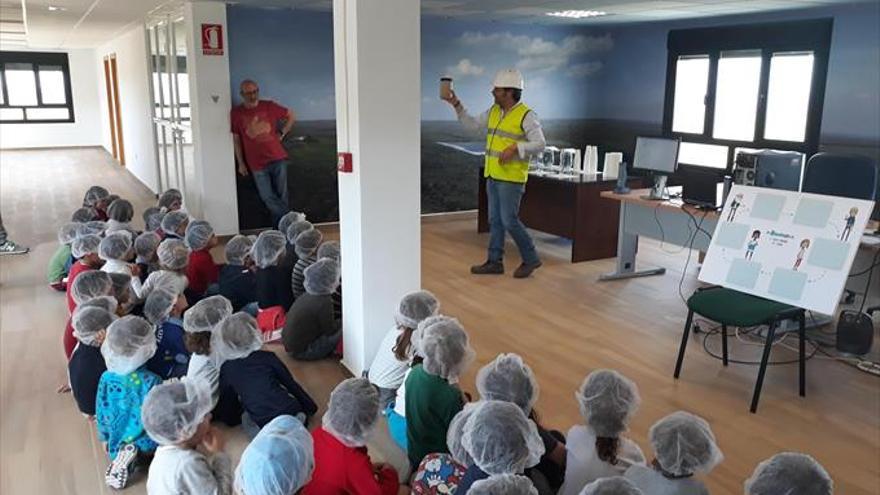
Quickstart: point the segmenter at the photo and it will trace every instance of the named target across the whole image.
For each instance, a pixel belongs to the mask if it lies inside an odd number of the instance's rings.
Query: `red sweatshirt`
[[[66,291],[67,303],[70,314],[72,314],[76,308],[76,304],[72,296],[72,288],[75,278],[81,273],[85,271],[92,270],[93,268],[86,265],[79,261],[73,263],[69,271]]]
[[[219,281],[219,267],[214,261],[209,251],[205,250],[199,250],[191,252],[186,273],[188,281],[188,289],[197,294],[204,294],[207,290],[208,286]]]
[[[351,448],[344,445],[332,435],[322,428],[312,431],[314,446],[315,469],[310,483],[303,488],[302,495],[396,495],[399,490],[398,473],[392,468],[387,468],[375,475],[366,447]]]

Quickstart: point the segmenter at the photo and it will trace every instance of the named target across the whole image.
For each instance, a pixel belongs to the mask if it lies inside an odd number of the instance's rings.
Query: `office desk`
[[[666,243],[693,248],[703,252],[707,250],[719,216],[717,212],[702,210],[689,205],[685,205],[679,200],[655,201],[641,198],[649,194],[649,189],[633,190],[624,195],[607,191],[600,194],[603,199],[612,200],[619,204],[620,209],[617,242],[617,266],[614,272],[601,276],[600,280],[614,280],[653,275],[665,274],[665,267],[636,270],[636,257],[639,237],[644,236],[662,241]]]
[[[601,199],[600,194],[604,191],[611,191],[616,183],[616,177],[605,178],[600,174],[584,175],[572,178],[562,178],[544,175],[530,174],[520,208],[520,218],[528,228],[572,239],[571,263],[614,257],[618,243],[618,218],[620,207],[618,202]],[[481,166],[479,176],[478,221],[478,233],[489,231],[486,186],[486,180]],[[632,178],[628,181],[631,187],[641,187],[641,178]]]

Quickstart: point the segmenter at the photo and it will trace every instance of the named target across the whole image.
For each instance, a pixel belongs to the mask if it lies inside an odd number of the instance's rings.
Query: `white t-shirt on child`
[[[188,364],[187,377],[190,378],[201,379],[210,385],[213,404],[216,407],[219,397],[219,384],[220,370],[215,364],[213,359],[209,356],[193,353]]]
[[[232,493],[233,468],[230,457],[224,453],[219,453],[209,458],[196,450],[172,446],[159,446],[150,467],[146,486],[148,495],[171,494],[199,494],[226,495]]]
[[[585,485],[600,478],[606,477],[621,476],[633,465],[645,465],[644,455],[638,445],[628,438],[621,437],[617,456],[618,462],[615,466],[598,458],[595,445],[596,435],[590,427],[583,425],[576,425],[569,430],[566,441],[567,459],[566,463],[565,482],[557,494],[562,495],[578,495]]]
[[[646,494],[657,495],[710,495],[709,491],[701,481],[692,478],[672,479],[666,478],[659,472],[647,466],[634,466],[627,470],[624,476],[634,484]]]
[[[405,406],[406,380],[412,368],[407,368],[404,377],[404,379],[397,391],[394,408],[394,412],[402,417],[406,416]]]
[[[409,361],[399,361],[393,351],[398,338],[402,332],[395,326],[386,335],[380,345],[376,355],[369,370],[368,376],[371,383],[381,388],[390,389],[396,389],[402,385],[404,378],[409,367]]]

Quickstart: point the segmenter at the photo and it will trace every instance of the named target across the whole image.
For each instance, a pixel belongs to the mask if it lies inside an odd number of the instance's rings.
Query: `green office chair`
[[[722,358],[724,367],[728,365],[727,326],[747,327],[765,325],[769,327],[751,403],[750,412],[756,412],[776,329],[780,322],[789,319],[796,319],[799,324],[799,395],[805,397],[805,310],[800,308],[721,287],[712,287],[698,290],[687,300],[688,312],[674,374],[675,379],[679,377],[693,319],[694,313],[722,324]]]

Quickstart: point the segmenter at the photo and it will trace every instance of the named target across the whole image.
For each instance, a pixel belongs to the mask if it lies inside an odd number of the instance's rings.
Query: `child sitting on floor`
[[[68,363],[68,374],[71,389],[78,408],[82,414],[92,418],[95,414],[95,404],[99,381],[106,367],[100,348],[106,336],[106,330],[116,319],[115,311],[116,307],[116,301],[107,295],[82,303],[73,316],[72,322],[74,333],[78,343]]]
[[[157,256],[160,269],[151,273],[147,278],[142,287],[142,297],[148,297],[149,293],[157,287],[172,285],[174,290],[182,292],[186,289],[188,282],[185,274],[189,258],[189,250],[183,241],[176,239],[164,239],[157,248]]]
[[[182,209],[183,199],[182,193],[177,189],[173,188],[169,188],[162,193],[159,198],[157,204],[159,208],[163,208],[167,211],[177,211]]]
[[[62,341],[65,355],[69,361],[77,343],[74,333],[74,329],[72,325],[72,315],[75,311],[78,305],[100,296],[113,296],[113,284],[109,274],[99,270],[89,270],[79,275],[71,286],[71,296],[74,306],[65,328]]]
[[[134,207],[130,201],[123,199],[118,199],[110,203],[107,212],[108,216],[107,225],[107,232],[125,231],[130,233],[136,237],[136,231],[131,224],[134,214]]]
[[[402,384],[413,357],[412,340],[412,334],[421,322],[427,318],[436,315],[439,310],[439,302],[434,295],[427,291],[416,291],[406,295],[401,299],[395,316],[395,327],[387,333],[380,345],[368,373],[369,380],[378,388],[383,409],[395,399],[397,390]]]
[[[307,392],[296,382],[288,369],[272,351],[260,350],[263,343],[262,336],[257,328],[255,319],[248,314],[239,312],[229,316],[220,323],[212,335],[211,347],[216,359],[221,363],[221,382],[229,383],[238,395],[245,412],[242,418],[243,427],[250,437],[254,437],[259,429],[276,417],[284,414],[296,417],[306,424],[309,418],[317,412],[317,406]]]
[[[79,224],[75,223],[66,223],[58,230],[58,236],[59,246],[51,257],[47,266],[47,279],[50,288],[60,292],[65,292],[67,287],[64,279],[68,276],[72,254],[72,244],[76,238]]]
[[[327,241],[322,243],[318,249],[317,254],[317,259],[326,258],[330,258],[336,261],[340,268],[340,274],[342,266],[341,257],[341,250],[339,242],[335,241]],[[334,311],[334,318],[341,322],[342,321],[342,281],[340,276],[340,282],[332,296]]]
[[[305,283],[306,293],[297,298],[286,315],[286,320],[282,335],[285,350],[293,357],[300,360],[316,360],[326,358],[334,352],[342,336],[341,324],[334,319],[332,299],[331,295],[335,290],[339,282],[339,268],[335,261],[327,258],[316,261],[305,270]]]
[[[115,321],[109,326],[101,349],[107,368],[100,378],[96,400],[96,426],[99,439],[104,445],[111,461],[105,475],[105,481],[110,488],[121,489],[127,485],[139,455],[153,453],[157,445],[144,430],[141,420],[141,406],[149,391],[162,382],[161,378],[147,369],[145,365],[157,349],[153,325],[141,317],[126,316]]]
[[[108,190],[100,186],[95,185],[89,188],[85,194],[82,206],[90,208],[95,211],[96,220],[105,221],[108,219],[106,210],[110,202],[110,194]]]
[[[146,231],[135,238],[134,245],[134,249],[136,256],[135,262],[139,269],[139,278],[142,283],[145,282],[150,273],[159,269],[157,253],[158,246],[161,241],[159,237],[155,232],[150,231]]]
[[[188,307],[187,301],[182,292],[172,290],[169,286],[152,290],[144,305],[144,315],[156,328],[157,351],[147,364],[148,369],[164,379],[178,378],[186,375],[189,362],[190,354],[184,343],[184,333],[182,317],[183,313]]]
[[[697,473],[707,474],[724,458],[716,443],[715,438],[710,426],[704,419],[683,411],[677,411],[656,422],[650,429],[649,437],[656,456],[650,466],[633,465],[623,475],[645,493],[653,495],[708,495],[709,491],[702,481],[692,478]]]
[[[71,222],[78,223],[85,223],[97,220],[97,216],[95,212],[92,208],[85,207],[81,207],[74,211],[71,217]]]
[[[68,275],[66,291],[68,309],[71,314],[76,306],[71,293],[71,289],[78,275],[86,271],[100,269],[103,263],[98,254],[101,238],[96,235],[87,234],[87,235],[78,236],[73,242],[71,248],[71,254],[77,261],[72,264]]]
[[[237,235],[228,241],[225,247],[225,255],[227,263],[220,268],[219,281],[219,288],[220,294],[229,300],[234,311],[245,311],[256,317],[257,311],[256,299],[257,301],[256,279],[252,269],[253,263],[250,253],[256,238],[252,236]]]
[[[261,233],[257,238],[253,246],[251,255],[256,266],[255,276],[256,282],[256,297],[259,309],[257,319],[261,331],[270,332],[283,327],[285,315],[293,302],[293,296],[290,283],[290,270],[279,264],[284,257],[286,239],[279,231],[269,230]]]
[[[186,229],[189,223],[189,216],[184,212],[178,210],[176,211],[170,211],[162,217],[161,226],[165,239],[175,239],[184,240]]]
[[[314,444],[315,468],[312,479],[302,491],[303,495],[321,495],[330,493],[395,495],[410,492],[400,485],[397,470],[385,463],[373,464],[367,452],[366,443],[379,419],[379,397],[375,389],[366,379],[350,378],[340,383],[331,393],[327,411],[322,418],[322,426],[312,433]]]
[[[159,385],[151,390],[144,401],[142,414],[144,427],[150,437],[160,445],[150,466],[147,483],[147,492],[153,494],[192,494],[199,493],[223,495],[232,493],[232,460],[223,450],[225,444],[222,434],[210,425],[211,401],[209,387],[202,380],[188,379],[183,381]]]
[[[185,242],[191,250],[186,274],[188,281],[188,297],[191,301],[196,302],[207,295],[216,294],[218,290],[217,284],[219,277],[219,267],[214,261],[209,251],[219,243],[209,222],[197,220],[190,223],[186,229]]]
[[[99,245],[99,255],[105,263],[100,270],[110,273],[118,273],[132,276],[131,283],[135,301],[141,297],[142,289],[142,283],[138,277],[139,271],[138,266],[130,262],[134,259],[133,243],[132,238],[130,233],[126,231],[109,232]]]
[[[313,442],[311,435],[301,422],[290,416],[284,415],[275,418],[263,428],[243,452],[238,466],[235,471],[234,485],[238,495],[294,495],[312,478],[315,464]]]
[[[302,220],[294,221],[283,229],[279,228],[279,231],[285,234],[287,241],[285,256],[282,264],[292,270],[299,258],[298,257],[295,250],[295,239],[301,233],[314,228],[313,224],[303,218]]]
[[[314,228],[303,232],[296,237],[295,244],[295,249],[298,259],[293,269],[291,276],[291,283],[293,298],[297,298],[305,293],[304,282],[304,270],[317,261],[316,252],[323,238],[321,231]]]

